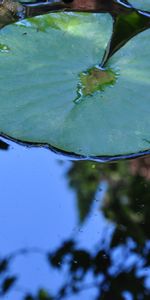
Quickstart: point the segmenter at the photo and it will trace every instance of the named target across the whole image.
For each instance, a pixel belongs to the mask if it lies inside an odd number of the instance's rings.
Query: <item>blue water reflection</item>
[[[71,161],[46,149],[38,148],[27,148],[9,141],[1,140],[0,145],[0,159],[1,175],[0,186],[1,190],[0,199],[0,240],[1,244],[0,257],[0,295],[1,299],[30,300],[89,299],[96,300],[148,300],[150,296],[150,233],[149,229],[150,219],[150,157],[139,159],[109,164],[103,164],[85,161]],[[8,280],[15,280],[16,275],[16,281],[8,288]],[[43,296],[47,290],[50,296]],[[4,258],[9,266],[5,267]],[[7,288],[7,292],[2,291]]]
[[[52,251],[68,238],[76,238],[81,246],[91,250],[105,231],[108,235],[108,239],[113,228],[99,210],[100,205],[107,186],[107,182],[102,182],[96,193],[90,214],[83,224],[79,222],[75,191],[69,187],[66,174],[72,163],[71,161],[64,160],[60,160],[60,157],[46,149],[39,149],[28,148],[9,142],[10,146],[8,151],[0,151],[0,158],[1,176],[0,185],[1,189],[0,214],[0,227],[1,255],[2,257],[15,252],[20,249],[28,249],[30,253],[27,255],[18,255],[14,261],[12,267],[12,271],[19,276],[19,280],[17,286],[5,298],[19,300],[23,293],[29,291],[34,292],[41,287],[51,288],[52,292],[56,292],[62,281],[62,278],[58,272],[49,268],[40,251]],[[85,292],[79,296],[81,299],[85,299]],[[88,293],[88,297],[93,293],[92,289]],[[79,299],[77,296],[69,299]]]

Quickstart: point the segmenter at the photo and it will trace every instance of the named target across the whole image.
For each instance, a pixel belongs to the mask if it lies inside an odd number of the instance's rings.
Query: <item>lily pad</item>
[[[150,11],[150,0],[129,0],[129,3],[133,5],[135,8],[145,10]]]
[[[1,67],[0,80],[1,95],[0,100],[0,133],[21,141],[42,144],[47,144],[60,150],[88,157],[93,156],[109,156],[124,155],[150,149],[150,101],[149,97],[150,87],[149,83],[150,69],[149,51],[150,47],[150,31],[146,30],[135,37],[113,56],[105,70],[105,75],[110,69],[116,81],[109,80],[103,89],[101,83],[98,78],[99,89],[93,78],[94,72],[88,82],[92,80],[90,91],[81,93],[80,101],[76,101],[79,87],[84,91],[85,83],[81,74],[89,74],[89,70],[96,67],[103,57],[104,51],[112,32],[112,18],[107,14],[75,14],[60,13],[47,16],[39,17],[33,20],[25,22],[19,25],[11,25],[1,30],[1,44],[7,45],[11,51],[7,53],[0,53],[0,63]]]

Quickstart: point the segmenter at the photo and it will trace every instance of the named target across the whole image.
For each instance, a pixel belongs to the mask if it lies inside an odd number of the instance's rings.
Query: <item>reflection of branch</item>
[[[9,146],[7,143],[0,139],[0,150],[8,150]]]
[[[43,256],[45,255],[45,251],[40,248],[34,247],[32,248],[28,248],[30,249],[24,248],[20,249],[15,251],[8,256],[7,259],[7,260],[11,260],[17,258],[18,258],[18,256],[30,255],[35,254],[39,254]]]
[[[106,249],[102,247],[101,243],[95,253],[86,249],[78,248],[74,240],[67,240],[53,252],[49,253],[38,248],[34,248],[17,250],[2,261],[0,261],[0,273],[4,275],[4,280],[2,280],[2,288],[0,285],[0,290],[2,290],[3,295],[12,289],[17,282],[17,276],[6,276],[5,273],[7,274],[10,261],[9,260],[25,254],[39,253],[45,256],[51,268],[59,270],[59,273],[64,270],[65,270],[68,279],[63,282],[54,295],[49,294],[45,289],[38,290],[35,296],[29,294],[25,295],[24,300],[56,300],[69,299],[71,295],[79,294],[84,291],[95,288],[97,290],[98,294],[97,300],[108,299],[117,299],[124,299],[120,297],[127,288],[127,287],[134,299],[138,299],[141,294],[144,297],[139,299],[143,300],[147,300],[146,295],[149,294],[149,289],[145,285],[145,281],[147,278],[147,274],[141,275],[137,275],[141,267],[142,272],[146,263],[149,267],[148,254],[144,251],[137,255],[137,250],[131,250],[128,246],[128,244],[123,243],[123,253],[127,255],[122,259],[120,265],[118,256],[116,262],[113,258],[114,248],[108,247]],[[130,257],[134,255],[137,256],[135,260],[129,264]],[[91,278],[90,282],[87,281],[87,274],[91,274]],[[26,289],[18,289],[22,292],[26,294]],[[118,245],[116,245],[114,250],[118,251]],[[139,260],[143,262],[142,264],[138,264]],[[109,271],[113,269],[113,273]]]
[[[74,282],[70,283],[66,285],[65,284],[63,289],[63,286],[61,289],[63,293],[61,293],[57,296],[53,297],[53,300],[61,300],[66,297],[66,298],[70,297],[74,294],[78,294],[84,292],[82,291],[87,291],[87,290],[95,288],[100,289],[101,283],[102,282],[97,282],[95,279],[95,282],[87,283],[88,284],[83,284],[83,285],[79,287],[75,287],[74,284]],[[69,288],[68,290],[66,289]]]
[[[81,0],[74,0],[72,3],[68,4],[66,4],[61,1],[59,1],[52,3],[47,2],[27,4],[25,3],[23,4],[25,8],[25,15],[26,17],[30,17],[51,12],[64,11],[69,11],[88,12],[102,12],[111,11],[112,9],[112,5],[110,5],[110,1],[105,1],[101,0],[101,1],[94,0],[90,1],[90,0],[85,1]]]
[[[119,4],[116,0],[106,0],[108,1],[102,0],[74,0],[70,3],[65,3],[65,0],[63,1],[60,0],[56,1],[48,1],[42,2],[44,1],[33,3],[28,3],[24,2],[20,3],[12,0],[3,0],[3,2],[0,2],[0,28],[4,27],[6,25],[17,21],[21,19],[32,17],[45,14],[52,12],[67,11],[67,12],[71,11],[82,12],[90,12],[95,13],[93,12],[102,13],[107,12],[112,14],[115,15],[123,11],[124,13],[128,12],[128,8],[131,6],[123,7],[125,6]]]
[[[50,12],[65,11],[87,12],[98,13],[103,13],[108,12],[114,14],[118,13],[123,10],[125,13],[128,9],[128,7],[122,7],[124,6],[118,4],[115,0],[85,0],[74,0],[70,3],[65,3],[63,1],[45,2],[28,4],[24,3],[23,5],[25,8],[25,17],[31,17],[36,16],[41,14],[45,14]]]

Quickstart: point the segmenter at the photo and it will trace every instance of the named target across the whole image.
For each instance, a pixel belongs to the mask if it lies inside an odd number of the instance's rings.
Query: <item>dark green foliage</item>
[[[9,260],[7,259],[2,259],[0,262],[0,273],[1,273],[5,272],[8,268]]]
[[[68,240],[70,241],[65,242],[56,252],[48,254],[48,260],[52,266],[58,268],[58,269],[61,268],[63,261],[66,255],[70,254],[70,252],[71,254],[74,248],[74,244],[75,245],[73,240]]]
[[[8,150],[9,146],[7,143],[1,140],[0,141],[0,150]]]
[[[111,261],[110,257],[104,250],[100,250],[96,255],[93,261],[94,269],[93,267],[94,271],[93,269],[95,275],[99,275],[97,274],[101,273],[106,275],[107,274],[109,269],[111,265]]]
[[[8,292],[14,285],[17,279],[17,277],[13,276],[12,277],[8,277],[3,281],[1,289],[2,289],[2,294],[4,294]]]
[[[40,289],[38,293],[38,297],[37,295],[38,300],[51,300],[52,298],[51,297],[46,290],[42,289]]]
[[[91,256],[87,251],[80,249],[81,250],[76,250],[72,251],[72,255],[71,259],[70,268],[71,273],[78,273],[76,272],[81,271],[80,275],[82,276],[80,277],[84,276],[87,271],[89,271],[89,270],[91,266]]]
[[[45,289],[39,289],[39,291],[38,291],[36,296],[32,296],[31,294],[26,295],[24,299],[25,300],[53,300],[53,299]]]
[[[34,297],[30,295],[26,295],[24,299],[25,300],[35,300],[35,298]]]
[[[76,191],[77,201],[78,201],[79,215],[80,222],[83,222],[87,216],[89,212],[96,193],[96,191],[100,182],[100,178],[104,175],[101,172],[101,167],[100,165],[96,167],[95,163],[87,162],[88,163],[82,162],[77,162],[71,166],[73,167],[68,171],[69,185]]]

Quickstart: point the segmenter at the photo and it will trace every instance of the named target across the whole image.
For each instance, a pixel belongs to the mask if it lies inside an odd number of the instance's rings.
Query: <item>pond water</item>
[[[5,279],[17,277],[16,281],[12,284],[6,293],[1,293],[2,299],[87,299],[97,300],[102,299],[150,299],[150,210],[150,161],[149,157],[107,164],[101,164],[85,161],[72,161],[58,155],[46,149],[24,147],[3,139],[1,143],[0,157],[1,177],[0,226],[1,262],[0,266],[1,280],[1,287]],[[3,268],[1,263],[4,259],[8,260],[8,268]],[[45,294],[49,292],[49,298]]]
[[[75,32],[72,23],[69,30],[67,15],[60,14],[65,22],[53,15],[51,22],[49,16],[42,24],[42,18],[32,19],[2,30],[1,38],[11,41],[13,46],[13,35],[18,27],[20,31],[19,37],[23,42],[19,65],[17,52],[13,52],[8,56],[10,49],[2,40],[0,44],[1,64],[1,79],[0,134],[0,168],[1,172],[0,185],[0,298],[10,300],[79,300],[150,300],[150,156],[136,157],[149,152],[149,51],[149,37],[146,29],[150,28],[150,14],[146,11],[135,11],[127,1],[109,1],[110,6],[101,1],[100,11],[111,13],[112,19],[107,16],[103,26],[111,21],[111,37],[105,51],[102,47],[101,64],[95,65],[95,51],[99,60],[99,48],[93,47],[90,51],[92,60],[88,64],[91,68],[79,73],[78,98],[70,104],[70,93],[65,96],[63,79],[47,84],[48,96],[44,96],[43,87],[39,80],[39,69],[34,68],[40,61],[43,71],[43,84],[48,77],[57,56],[61,62],[65,59],[63,67],[66,73],[66,63],[68,59],[68,65],[67,75],[65,83],[67,87],[73,72],[70,66],[68,50],[60,57],[58,43],[62,39],[61,52],[66,47],[64,40],[67,30],[72,39],[72,52],[77,62],[73,64],[83,70],[78,64],[78,60],[84,65],[84,61],[78,59],[77,51],[81,48],[86,62],[85,52],[89,50],[91,43],[80,37],[83,25]],[[51,4],[24,4],[24,9],[15,3],[4,3],[4,13],[0,15],[0,28],[21,19],[50,11],[54,0]],[[110,57],[133,37],[142,32],[137,45],[131,44],[132,51],[127,48],[127,57],[133,58],[126,62],[124,49],[119,58],[122,62],[122,82],[115,94],[114,90],[114,101],[109,103],[112,91],[107,85],[116,85],[120,82],[112,70],[103,68]],[[51,44],[44,43],[47,26],[58,39],[53,47],[55,55],[52,59],[52,65],[48,66],[50,47],[52,52],[53,37],[50,33],[47,41]],[[68,108],[68,103],[79,113],[71,116],[68,123],[61,118]],[[34,54],[35,44],[40,39],[43,51],[40,59]],[[47,144],[63,151],[58,154],[45,147],[34,147],[35,143]],[[23,60],[22,56],[23,50],[26,58],[26,41],[29,41],[30,56]],[[99,93],[106,89],[108,93],[107,99],[99,101]],[[32,100],[36,107],[41,92],[40,107],[31,113]],[[24,146],[4,137],[12,137],[18,141],[27,141]],[[35,40],[26,33],[29,28],[34,31]],[[68,98],[65,109],[59,99],[63,93],[62,101]],[[76,10],[76,1],[68,8],[68,11]],[[26,81],[23,74],[29,67],[31,79],[26,73]],[[145,5],[138,8],[147,10],[149,2],[145,1]],[[116,158],[128,158],[133,159],[115,162]],[[21,43],[17,40],[16,51],[20,50]],[[47,49],[48,60],[42,64]],[[110,114],[103,115],[104,105]],[[10,67],[16,54],[16,60],[11,71]],[[78,16],[71,13],[72,18],[77,22]],[[49,87],[54,88],[54,98],[50,97],[52,93]],[[144,57],[140,46],[144,43]],[[55,115],[60,104],[62,110]],[[79,144],[77,147],[75,138],[79,138]],[[63,33],[58,31],[63,24]],[[57,89],[62,81],[62,90]],[[91,41],[95,38],[91,30]],[[128,80],[123,81],[125,72]],[[47,137],[43,136],[47,127]],[[86,160],[90,157],[97,161]],[[88,27],[85,21],[85,33]],[[39,137],[38,127],[42,131]],[[108,132],[104,132],[108,124]],[[27,108],[28,115],[23,111]],[[46,109],[52,100],[48,111]],[[98,123],[103,118],[104,123]],[[21,77],[23,86],[21,90]],[[82,109],[78,111],[81,103]],[[83,18],[82,13],[78,18]],[[32,85],[35,79],[34,89]],[[91,113],[95,103],[95,109]],[[87,112],[87,118],[83,112]]]

